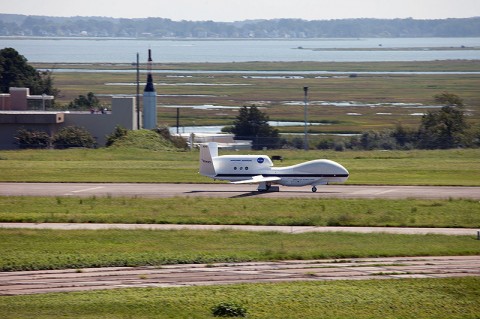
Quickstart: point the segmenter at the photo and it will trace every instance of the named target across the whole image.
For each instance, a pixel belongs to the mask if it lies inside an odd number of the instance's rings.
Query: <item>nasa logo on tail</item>
[[[264,161],[264,158],[261,157],[257,159],[257,162],[260,164],[264,163],[265,159]]]

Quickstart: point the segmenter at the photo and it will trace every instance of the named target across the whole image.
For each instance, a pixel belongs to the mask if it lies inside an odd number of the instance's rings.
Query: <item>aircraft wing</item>
[[[230,183],[235,184],[250,184],[254,183],[271,182],[278,181],[282,179],[279,177],[265,177],[262,175],[256,175],[258,176],[253,176],[252,178],[244,180],[232,182]]]

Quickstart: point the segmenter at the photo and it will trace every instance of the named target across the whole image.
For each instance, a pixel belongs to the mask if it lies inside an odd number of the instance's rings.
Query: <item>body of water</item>
[[[169,40],[78,38],[18,38],[2,37],[0,41],[0,48],[11,47],[15,49],[31,62],[64,63],[130,63],[136,61],[136,53],[139,52],[141,61],[146,61],[148,48],[152,49],[154,62],[161,63],[206,62],[212,63],[227,62],[272,61],[364,62],[377,61],[425,61],[462,59],[469,60],[480,59],[480,38],[384,38],[362,39],[335,39],[241,40]]]
[[[226,126],[226,125],[222,126],[180,126],[178,129],[178,133],[201,133],[216,134],[221,133],[222,128]],[[271,126],[276,127],[299,126],[303,126],[305,122],[283,121],[270,121],[267,123]],[[308,122],[307,125],[310,126],[329,125],[331,124],[319,123],[314,123]],[[171,127],[169,131],[173,134],[177,133],[177,127]]]

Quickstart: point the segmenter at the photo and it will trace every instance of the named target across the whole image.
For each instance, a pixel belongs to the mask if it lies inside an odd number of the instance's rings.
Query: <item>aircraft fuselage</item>
[[[272,162],[268,156],[244,155],[224,155],[213,158],[216,174],[214,178],[220,180],[239,181],[251,179],[255,176],[261,175],[266,178],[269,177],[277,177],[281,179],[273,182],[276,184],[290,186],[321,185],[336,182],[345,182],[350,174],[344,167],[337,163],[330,160],[320,159],[285,167],[274,167]]]
[[[273,163],[269,157],[265,155],[226,155],[218,156],[218,146],[216,143],[200,144],[200,173],[211,178],[221,180],[227,180],[234,184],[253,183],[259,184],[258,191],[268,190],[272,184],[277,184],[287,186],[302,186],[311,185],[314,193],[317,185],[323,185],[331,183],[338,183],[345,182],[349,176],[349,172],[340,164],[330,160],[324,159],[314,160],[286,167],[274,167]]]

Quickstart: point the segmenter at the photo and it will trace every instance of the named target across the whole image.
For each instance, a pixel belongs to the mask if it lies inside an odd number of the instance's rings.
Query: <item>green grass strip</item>
[[[305,260],[314,259],[395,256],[480,255],[480,247],[477,240],[472,236],[413,235],[337,233],[316,233],[288,234],[272,232],[246,232],[226,230],[218,231],[192,231],[188,230],[168,231],[138,230],[103,230],[99,231],[83,230],[60,231],[53,230],[0,229],[0,250],[2,254],[0,261],[0,271],[78,268],[118,266],[129,266],[196,263],[262,261],[283,260]]]
[[[316,226],[384,226],[407,227],[460,227],[471,228],[480,227],[480,202],[476,200],[461,199],[441,200],[418,200],[412,199],[398,200],[376,199],[358,199],[280,198],[276,199],[262,198],[210,198],[196,197],[148,198],[91,197],[87,198],[69,197],[0,197],[0,222],[28,222],[119,223],[160,224],[214,224]]]
[[[477,319],[480,312],[480,277],[465,278],[352,281],[318,282],[304,282],[269,284],[251,284],[224,286],[128,289],[74,293],[52,294],[6,297],[0,297],[0,307],[3,319],[40,318],[76,318],[80,319],[103,318],[199,318],[213,318],[211,308],[222,302],[235,302],[246,309],[248,318],[263,319],[357,318],[358,319],[369,318],[373,319],[398,318]]]
[[[9,182],[115,182],[180,183],[214,183],[211,179],[201,176],[198,172],[198,152],[157,151],[134,148],[105,148],[97,149],[43,150],[0,151],[0,181]],[[276,166],[287,166],[315,159],[327,158],[338,162],[345,166],[350,172],[349,184],[404,185],[437,185],[480,186],[480,149],[461,150],[413,151],[355,151],[341,152],[312,150],[308,152],[287,150],[253,151],[244,152],[222,151],[220,155],[231,154],[255,154],[280,155],[285,159],[282,163],[275,163]]]

